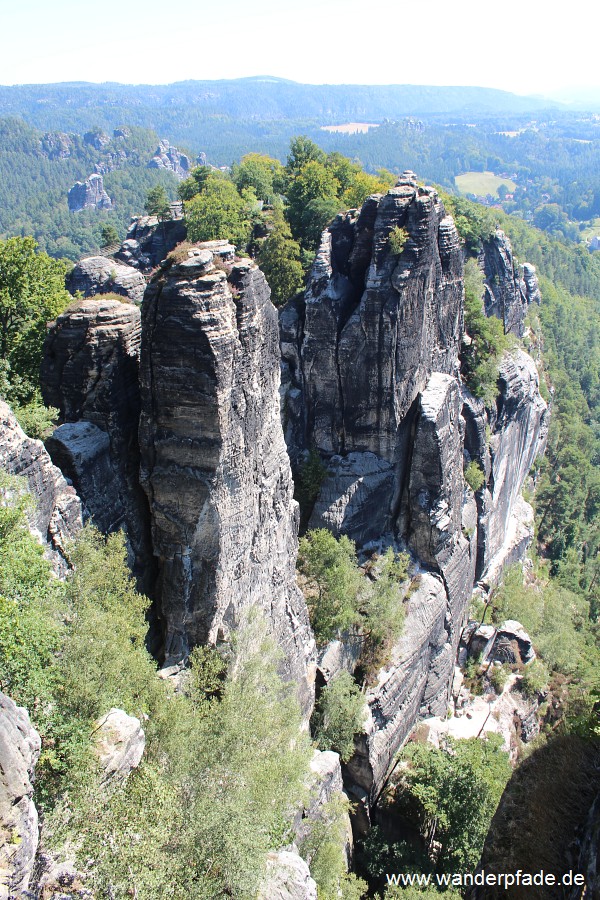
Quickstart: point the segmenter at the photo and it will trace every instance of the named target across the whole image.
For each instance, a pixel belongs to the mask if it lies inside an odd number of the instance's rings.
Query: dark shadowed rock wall
[[[54,461],[73,482],[93,521],[104,533],[124,528],[129,541],[132,569],[142,589],[152,591],[153,575],[148,504],[139,483],[139,460],[138,427],[140,411],[139,368],[140,330],[140,309],[134,304],[99,298],[80,301],[59,316],[50,328],[45,343],[41,373],[42,391],[45,402],[59,409],[61,425],[46,443]]]

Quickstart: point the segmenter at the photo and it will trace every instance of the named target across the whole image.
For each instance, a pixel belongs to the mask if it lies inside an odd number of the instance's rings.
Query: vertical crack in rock
[[[279,355],[277,317],[264,276],[254,264],[245,261],[233,266],[229,275],[213,265],[213,253],[201,246],[180,262],[171,261],[149,287],[143,303],[141,372],[142,414],[140,422],[141,480],[151,506],[153,547],[160,569],[160,614],[164,622],[166,664],[184,660],[193,644],[226,640],[250,607],[263,609],[269,629],[285,654],[281,672],[296,683],[305,713],[312,705],[315,649],[304,600],[295,582],[298,518],[279,410]]]

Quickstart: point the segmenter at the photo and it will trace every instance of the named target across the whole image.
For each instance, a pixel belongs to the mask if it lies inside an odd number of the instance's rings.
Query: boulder
[[[267,859],[267,872],[264,885],[259,892],[258,900],[317,900],[317,884],[311,876],[307,863],[295,852],[287,850],[283,850],[278,852],[270,853]]]
[[[151,272],[180,242],[185,241],[187,232],[181,209],[175,203],[171,207],[171,220],[159,222],[157,216],[142,216],[133,218],[129,227],[125,240],[114,256],[117,261],[145,273]]]
[[[99,294],[116,294],[122,296],[135,303],[141,303],[146,286],[146,282],[141,273],[134,268],[116,263],[113,259],[100,256],[92,256],[84,259],[77,263],[67,277],[66,282],[67,289],[73,294],[79,293],[86,297],[92,297]]]
[[[190,173],[193,167],[192,159],[180,151],[175,147],[171,146],[168,140],[161,140],[153,157],[148,163],[148,167],[173,172],[178,178],[186,178]]]
[[[124,781],[133,769],[137,768],[142,758],[145,746],[145,735],[139,719],[129,715],[119,708],[111,708],[108,713],[96,722],[93,733],[94,749],[103,770],[103,781]]]
[[[40,755],[41,745],[40,737],[31,724],[27,710],[16,705],[6,694],[0,693],[0,899],[21,897],[30,884],[38,843],[38,814],[32,799],[34,767]]]

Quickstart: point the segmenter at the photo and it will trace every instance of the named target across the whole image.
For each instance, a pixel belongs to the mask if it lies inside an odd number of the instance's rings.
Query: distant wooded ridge
[[[113,128],[126,119],[133,124],[144,124],[145,109],[158,107],[173,111],[191,107],[208,115],[251,118],[261,121],[293,118],[320,119],[325,125],[351,121],[380,121],[408,116],[478,115],[506,113],[523,114],[543,109],[560,108],[560,104],[544,98],[521,96],[500,90],[480,87],[410,85],[309,85],[267,76],[210,81],[188,81],[165,85],[129,85],[114,83],[95,84],[78,82],[41,85],[0,86],[0,116],[21,115],[39,128],[68,128],[87,127],[92,110],[96,113],[96,124]]]

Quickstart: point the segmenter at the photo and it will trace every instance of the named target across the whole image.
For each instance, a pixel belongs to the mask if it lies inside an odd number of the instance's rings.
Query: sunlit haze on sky
[[[372,4],[363,0],[304,0],[292,3],[285,0],[220,0],[170,4],[160,0],[107,0],[93,4],[85,0],[1,0],[0,84],[82,81],[161,84],[190,79],[218,79],[267,74],[309,83],[479,85],[523,93],[549,94],[569,84],[598,86],[597,36],[591,3],[573,2],[553,16],[549,6],[528,0],[507,0],[489,5],[479,0],[420,0],[402,5],[386,0]]]

